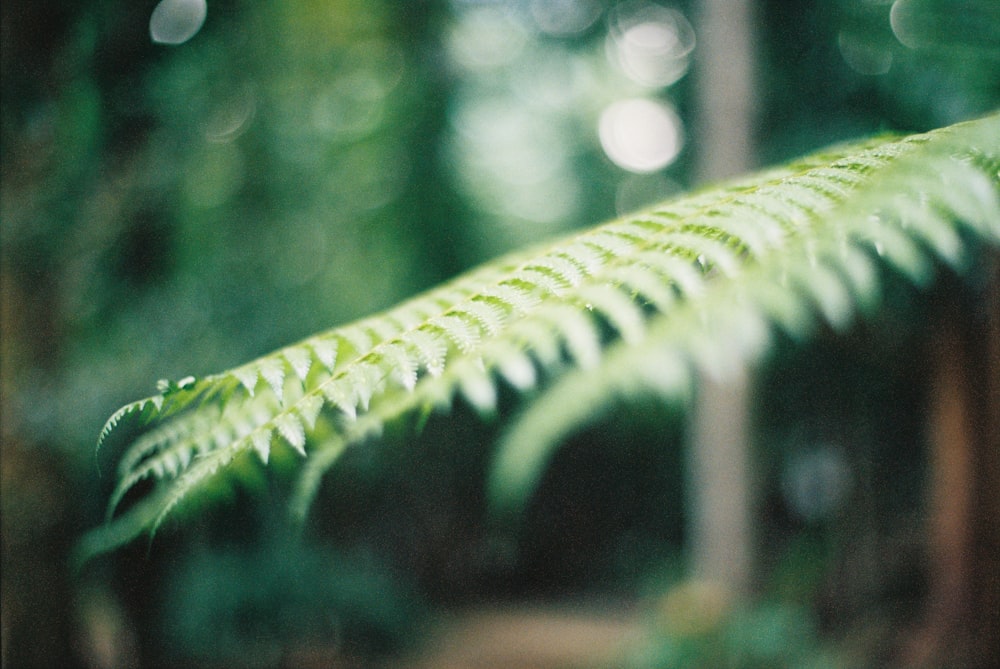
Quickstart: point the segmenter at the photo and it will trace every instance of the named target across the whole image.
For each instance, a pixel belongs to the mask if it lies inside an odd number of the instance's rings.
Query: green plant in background
[[[647,393],[683,402],[699,373],[721,378],[762,356],[775,329],[804,340],[821,320],[838,330],[879,304],[878,265],[892,266],[917,285],[928,281],[936,257],[959,269],[984,245],[1000,244],[1000,115],[901,139],[880,138],[828,150],[746,178],[688,195],[532,250],[500,258],[383,313],[322,333],[220,374],[160,382],[158,394],[127,405],[113,415],[99,436],[101,445],[127,421],[149,427],[122,456],[106,524],[85,537],[78,554],[83,559],[156,529],[179,504],[256,459],[266,465],[278,454],[297,453],[301,461],[292,513],[305,516],[321,478],[347,449],[376,438],[390,425],[414,430],[430,412],[446,410],[459,396],[485,415],[497,410],[498,389],[504,385],[527,398],[499,445],[491,475],[490,494],[497,512],[521,509],[562,437],[597,416],[614,396]],[[155,482],[148,494],[136,495],[137,485]]]
[[[13,303],[31,298],[22,329],[52,333],[40,343],[9,336],[10,403],[5,408],[9,428],[26,423],[38,439],[55,443],[82,472],[91,468],[85,453],[93,428],[78,421],[79,414],[100,414],[143,389],[150,375],[177,375],[189,365],[204,371],[226,367],[319,329],[382,308],[457,271],[457,262],[425,244],[440,219],[433,191],[420,183],[436,173],[430,164],[414,171],[411,156],[426,154],[443,111],[424,100],[440,97],[425,67],[412,53],[431,12],[404,20],[384,2],[266,3],[214,5],[198,37],[177,48],[158,47],[149,41],[150,7],[102,1],[66,7],[50,21],[64,15],[66,37],[48,34],[58,71],[44,77],[13,67],[4,71],[4,138],[3,255],[5,286]],[[75,383],[94,374],[118,379],[100,392],[78,393]],[[52,402],[34,395],[42,384],[60,396]],[[36,62],[31,52],[8,59],[3,62]],[[262,317],[271,327],[243,327]],[[43,384],[24,381],[35,374],[49,379]],[[363,271],[374,264],[384,269],[374,276]],[[127,350],[131,364],[120,365],[118,357]],[[37,11],[24,9],[26,23]]]
[[[175,564],[170,576],[175,586],[166,595],[168,599],[162,610],[165,643],[173,652],[182,649],[205,662],[230,660],[252,657],[256,666],[277,666],[288,647],[339,647],[348,653],[369,656],[400,650],[419,635],[418,624],[424,614],[418,598],[395,579],[376,561],[359,562],[325,550],[302,547],[289,548],[289,542],[272,539],[251,548],[203,549],[187,555]],[[252,580],[246,578],[247,571],[260,575]]]
[[[649,637],[637,644],[628,656],[628,666],[633,668],[688,669],[727,667],[734,669],[780,668],[823,669],[844,666],[843,659],[821,647],[815,616],[805,607],[785,602],[760,602],[752,606],[744,606],[732,600],[730,594],[716,584],[698,581],[688,581],[676,585],[656,600],[649,614]]]

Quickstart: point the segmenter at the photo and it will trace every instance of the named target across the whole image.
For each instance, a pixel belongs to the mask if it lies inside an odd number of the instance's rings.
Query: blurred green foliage
[[[345,2],[216,6],[198,38],[169,52],[148,43],[146,8],[102,3],[81,7],[56,48],[66,63],[47,88],[31,91],[43,99],[5,94],[5,171],[4,253],[13,305],[29,300],[43,309],[25,309],[25,330],[56,338],[49,351],[27,341],[13,355],[29,371],[46,364],[54,367],[50,383],[21,383],[9,416],[29,423],[50,442],[86,444],[94,430],[78,417],[99,414],[121,393],[148,387],[149,379],[205,372],[256,355],[288,340],[387,305],[454,270],[456,261],[434,251],[436,220],[415,203],[419,186],[436,172],[433,163],[416,164],[443,111],[423,101],[433,98],[425,66],[410,52],[424,23],[377,4],[361,8]],[[90,385],[88,378],[122,378],[122,382]],[[50,313],[54,326],[31,321]],[[419,198],[433,208],[435,196]]]
[[[72,657],[67,603],[80,594],[64,572],[68,534],[97,520],[112,480],[94,476],[93,440],[109,411],[131,398],[148,394],[156,380],[217,371],[314,332],[382,308],[488,257],[567,228],[588,225],[691,184],[690,168],[698,149],[690,137],[673,164],[645,175],[620,169],[603,153],[597,131],[600,112],[617,99],[643,95],[671,105],[691,129],[691,74],[667,84],[636,81],[606,56],[616,3],[610,0],[546,3],[356,0],[212,1],[203,29],[185,44],[170,47],[151,43],[147,24],[154,4],[101,0],[73,3],[8,1],[2,3],[0,261],[5,657],[25,665]],[[782,159],[832,141],[885,129],[924,130],[987,112],[1000,104],[1000,5],[990,0],[758,2],[758,164]],[[665,545],[678,540],[675,513],[639,508],[682,497],[671,458],[637,449],[635,465],[622,467],[595,499],[612,500],[653,460],[631,510],[601,517],[611,504],[589,506],[580,527],[593,518],[659,557]],[[261,553],[193,555],[151,596],[133,590],[122,595],[134,615],[156,617],[149,609],[168,601],[168,611],[209,611],[212,582],[233,602],[256,597],[237,574],[254,571]],[[607,461],[598,456],[565,463],[565,477],[543,485],[525,570],[524,583],[556,582],[567,539],[551,531],[566,492],[573,478],[608,471]],[[482,518],[454,513],[481,491],[456,484],[451,498],[414,510],[412,494],[386,494],[379,505],[393,525],[417,519],[444,532],[475,526]],[[476,449],[454,457],[482,437],[462,426],[440,437],[416,492],[481,472]],[[620,546],[595,547],[582,529],[572,586],[607,573],[629,578],[643,560]],[[202,643],[199,627],[168,617],[138,625],[145,636],[179,635],[179,658]],[[370,458],[371,491],[398,477],[399,460],[359,454],[345,464]],[[440,547],[454,546],[454,539],[424,551],[424,581],[447,585]],[[142,576],[160,572],[155,564],[108,568],[135,588],[153,588]],[[745,624],[770,626],[776,639],[793,634],[781,607]],[[400,538],[398,526],[375,551],[404,554],[425,537]],[[302,594],[296,606],[324,608],[341,591],[331,588]],[[837,370],[850,394],[872,370]],[[370,499],[360,493],[319,525],[366,506]],[[696,25],[696,2],[669,3]],[[396,611],[388,611],[383,629],[407,629]],[[29,611],[12,604],[44,592],[43,602]],[[273,587],[294,594],[299,583],[293,574]],[[297,547],[305,565],[322,564],[309,547]],[[350,558],[343,583],[349,585],[362,560]],[[888,452],[913,435],[886,435]],[[484,536],[502,562],[504,540]],[[370,525],[339,532],[365,536]],[[592,557],[607,568],[586,568]],[[919,462],[907,474],[919,479]]]
[[[716,667],[735,669],[820,669],[844,666],[844,659],[820,647],[817,626],[810,608],[787,602],[762,602],[748,608],[726,600],[727,595],[707,583],[693,581],[679,584],[665,593],[650,616],[654,634],[647,643],[638,645],[628,665],[635,668],[680,669],[694,669]]]
[[[418,625],[424,613],[416,597],[376,559],[346,559],[329,550],[289,549],[295,540],[278,541],[273,538],[252,548],[202,549],[185,556],[168,574],[173,585],[166,593],[159,615],[163,630],[159,640],[164,654],[217,664],[244,663],[265,667],[278,665],[294,648],[305,654],[310,648],[362,657],[407,651],[418,637]],[[248,580],[247,572],[260,575]]]

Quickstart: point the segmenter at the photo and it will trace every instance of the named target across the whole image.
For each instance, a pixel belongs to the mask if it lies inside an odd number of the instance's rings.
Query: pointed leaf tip
[[[260,362],[259,366],[260,374],[269,385],[279,401],[283,401],[283,394],[285,374],[284,364],[280,359],[270,358],[266,358]]]
[[[270,428],[260,428],[251,433],[250,437],[252,446],[264,466],[268,464],[272,431]]]
[[[332,339],[317,339],[311,342],[310,345],[316,357],[327,370],[332,372],[335,366],[338,348],[337,341]]]
[[[304,427],[299,417],[292,413],[286,413],[279,416],[275,421],[276,427],[284,439],[299,453],[304,456],[306,455],[304,447],[305,443],[305,434]]]
[[[254,364],[238,367],[232,370],[230,374],[237,379],[251,397],[254,396],[255,390],[259,377],[258,367]]]
[[[312,359],[308,351],[300,347],[286,349],[284,352],[284,357],[299,379],[304,382],[308,374],[312,364]]]

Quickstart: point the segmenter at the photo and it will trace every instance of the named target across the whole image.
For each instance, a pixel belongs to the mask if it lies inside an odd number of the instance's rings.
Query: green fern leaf
[[[992,245],[1000,242],[1000,117],[995,117],[876,148],[873,152],[839,161],[808,178],[808,184],[846,168],[869,176],[855,181],[849,198],[846,191],[828,215],[803,217],[798,224],[809,229],[787,237],[777,251],[761,262],[744,262],[737,281],[712,281],[702,294],[652,318],[645,338],[638,346],[616,341],[604,353],[599,366],[566,374],[531,404],[502,441],[490,479],[494,508],[508,511],[521,509],[555,448],[568,432],[588,422],[610,403],[610,396],[646,392],[683,402],[688,397],[696,371],[724,379],[757,360],[766,348],[774,326],[801,337],[818,317],[842,330],[859,310],[869,308],[878,301],[878,282],[872,259],[878,258],[897,268],[917,284],[927,281],[933,270],[933,256],[954,264],[964,251],[960,230],[975,232]],[[786,216],[767,203],[774,218]]]
[[[760,359],[777,328],[793,337],[806,337],[821,320],[838,329],[879,303],[878,263],[893,265],[918,284],[930,279],[936,258],[961,268],[970,243],[1000,243],[1000,115],[930,133],[901,139],[878,138],[835,148],[732,182],[699,191],[548,244],[500,258],[383,313],[317,335],[221,374],[164,385],[158,395],[126,405],[110,418],[98,437],[102,445],[125,419],[151,426],[124,454],[106,525],[87,537],[79,549],[85,557],[157,528],[174,508],[249,452],[266,465],[274,445],[284,444],[304,457],[293,503],[294,514],[303,517],[325,473],[346,449],[377,437],[387,425],[448,407],[459,394],[481,413],[495,412],[499,382],[533,396],[502,441],[490,481],[497,508],[520,508],[564,435],[598,416],[614,396],[647,393],[685,403],[699,374],[725,377]],[[115,510],[139,481],[156,480],[154,491],[121,513]]]

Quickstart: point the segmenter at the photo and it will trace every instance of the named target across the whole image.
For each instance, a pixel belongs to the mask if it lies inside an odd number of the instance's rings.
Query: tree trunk
[[[695,407],[689,468],[690,530],[689,552],[695,576],[717,582],[736,594],[747,594],[751,583],[752,539],[750,528],[751,491],[749,462],[748,385],[745,373],[719,383],[703,378]],[[697,116],[695,122],[698,149],[697,180],[714,181],[747,171],[753,164],[752,126],[754,115],[754,95],[753,0],[701,0],[696,18],[699,44],[695,62]]]
[[[905,664],[914,667],[960,666],[972,669],[993,667],[1000,658],[1000,255],[993,255],[989,283],[981,301],[963,305],[950,304],[941,321],[933,354],[930,423],[931,471],[928,527],[929,589],[924,625],[911,645]]]

